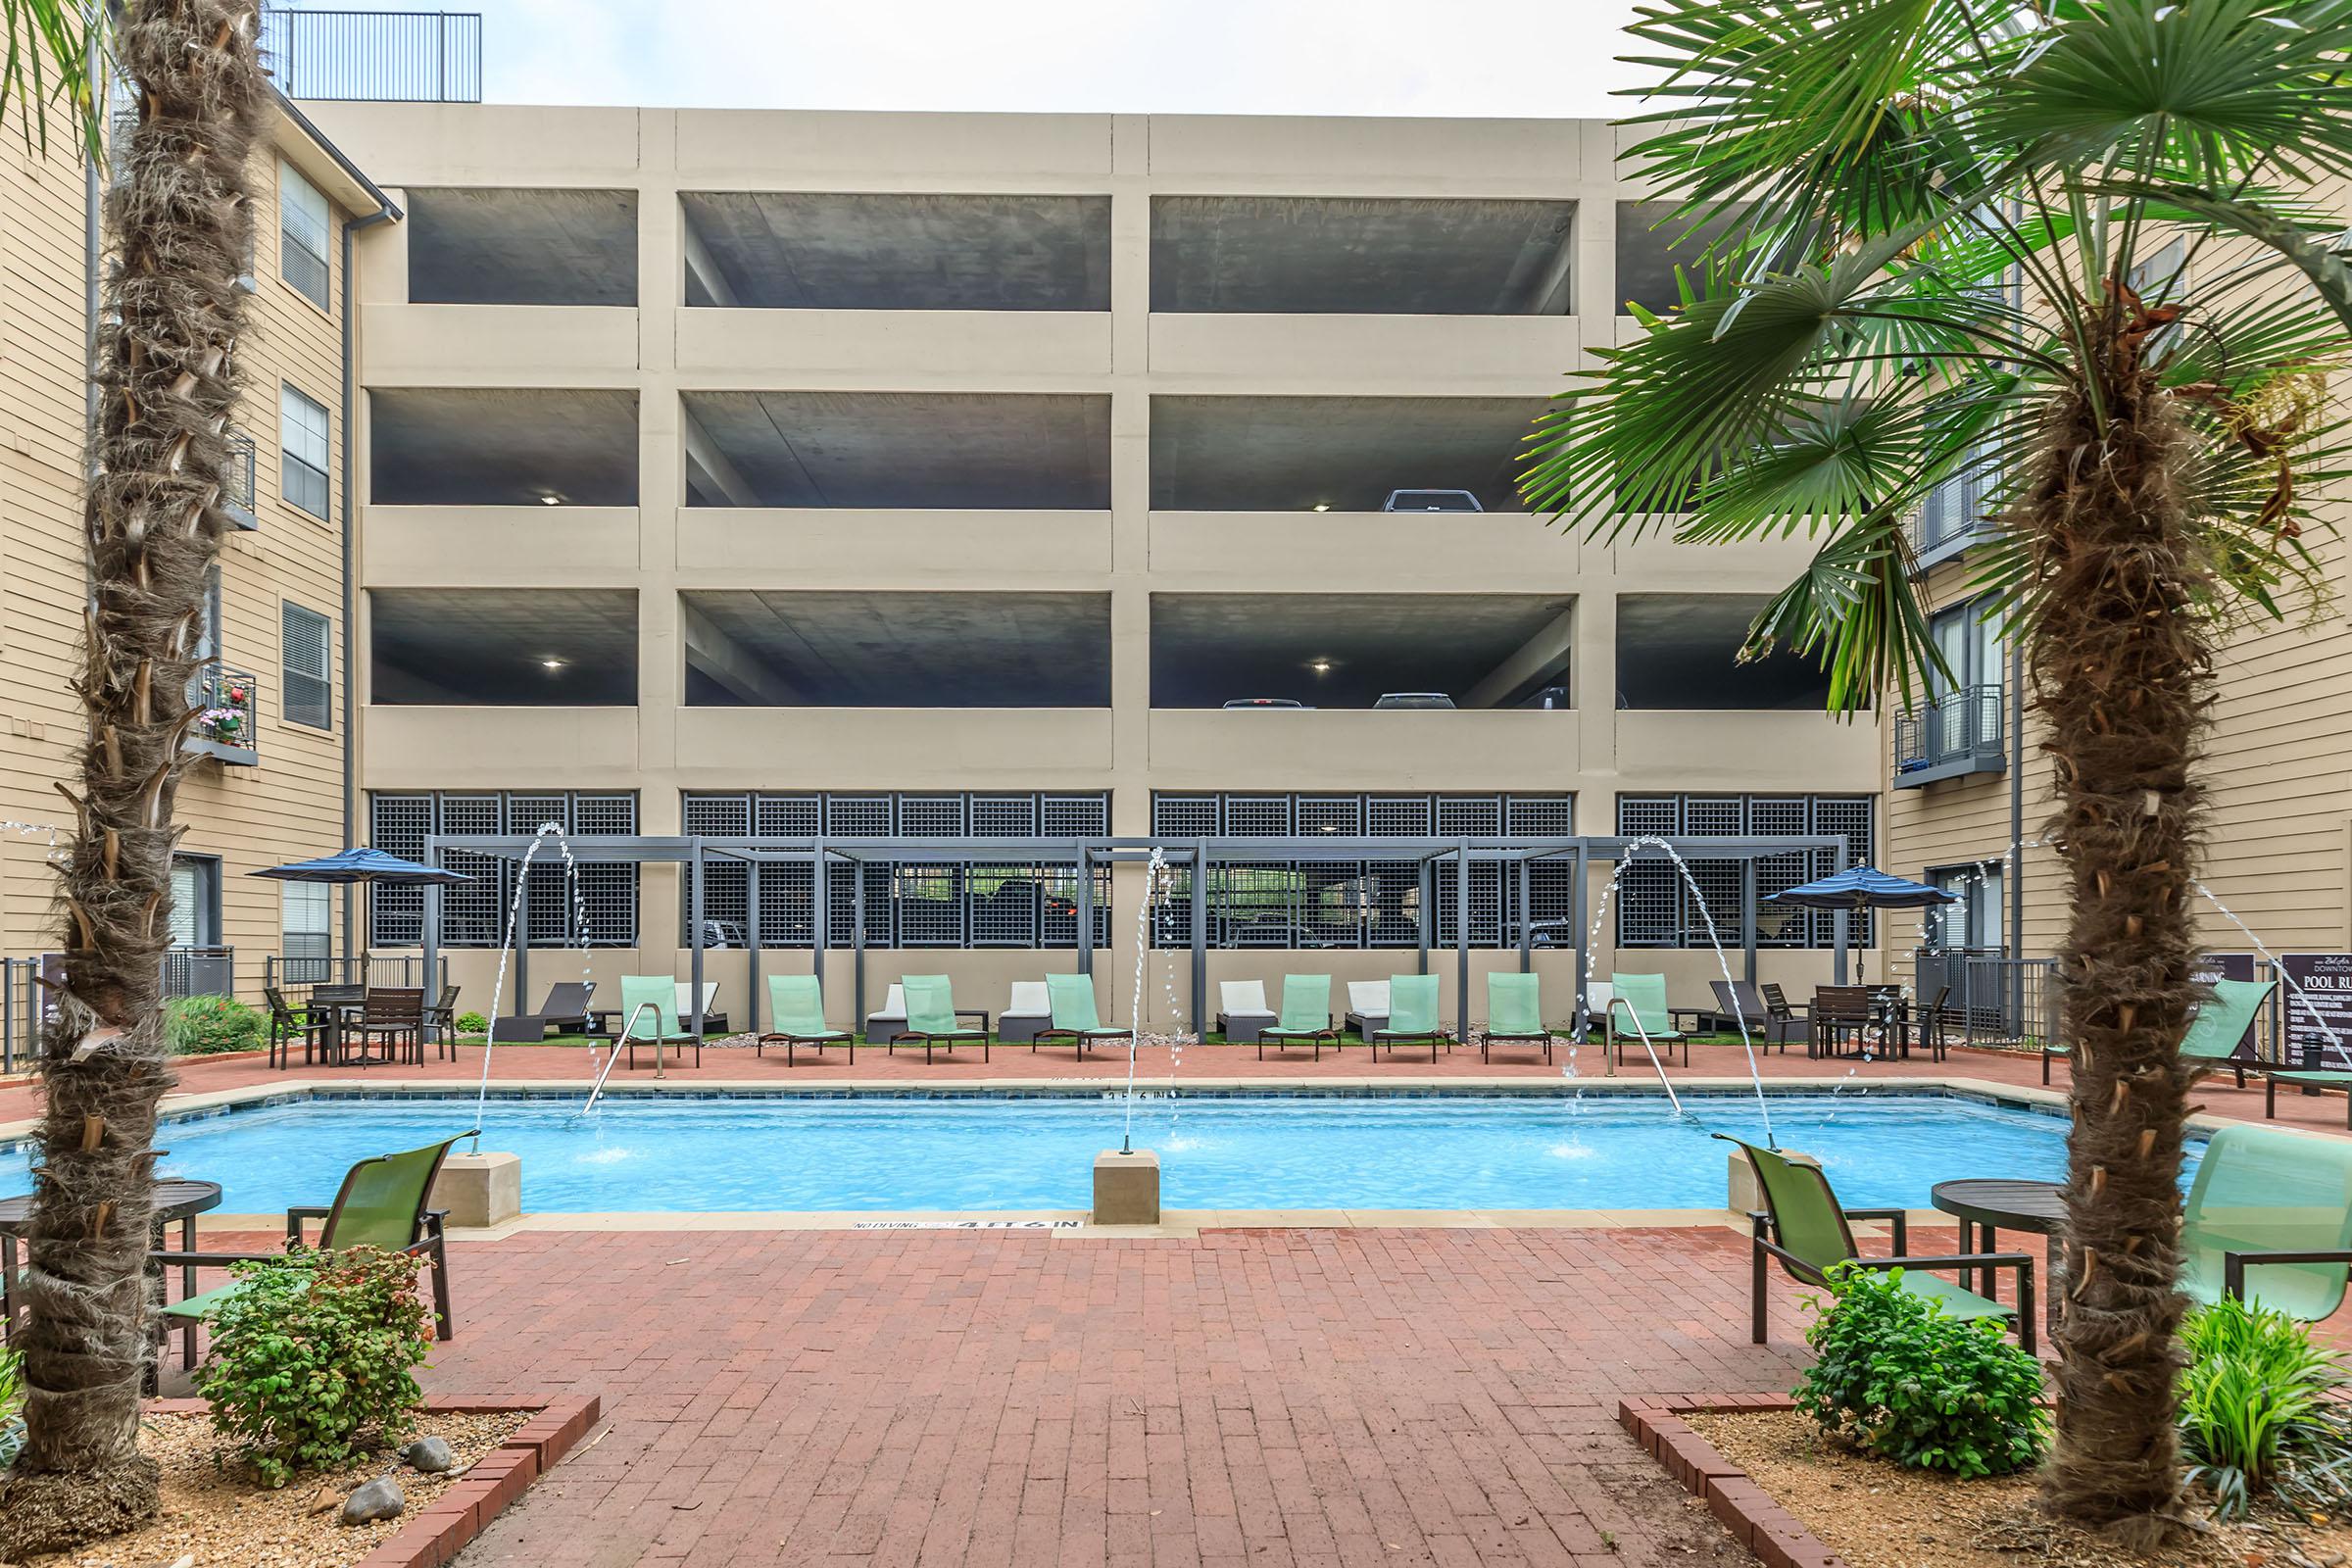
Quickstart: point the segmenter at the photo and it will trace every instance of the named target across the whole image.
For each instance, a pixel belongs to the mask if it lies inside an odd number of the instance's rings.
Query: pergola
[[[759,911],[762,867],[783,864],[808,866],[812,891],[811,962],[820,967],[827,948],[828,872],[851,870],[855,1024],[866,1018],[866,877],[855,873],[867,863],[1070,868],[1077,888],[1073,943],[1078,973],[1093,973],[1094,877],[1096,866],[1148,863],[1156,853],[1168,866],[1192,869],[1189,891],[1192,1018],[1197,1033],[1208,1015],[1208,872],[1221,865],[1253,866],[1273,862],[1416,862],[1419,870],[1417,972],[1428,974],[1435,950],[1438,877],[1454,877],[1457,1038],[1469,1038],[1472,942],[1468,914],[1472,866],[1496,863],[1518,879],[1518,967],[1532,968],[1535,925],[1527,916],[1532,869],[1541,862],[1574,862],[1568,922],[1575,933],[1575,974],[1580,1012],[1590,972],[1588,895],[1591,864],[1622,862],[1649,850],[1687,860],[1739,861],[1740,868],[1740,943],[1746,980],[1757,977],[1759,861],[1795,852],[1828,852],[1846,870],[1851,850],[1837,836],[1548,837],[1366,837],[1320,835],[1253,837],[944,838],[903,837],[806,838],[604,835],[565,836],[575,863],[679,864],[686,876],[693,1031],[700,1034],[706,938],[706,872],[715,862],[746,866],[751,909]],[[434,836],[424,840],[423,862],[437,867],[450,851],[514,861],[558,853],[543,836]],[[422,940],[425,972],[432,975],[440,944],[441,888],[425,889]],[[746,932],[755,1020],[762,951],[757,917]],[[1835,980],[1846,980],[1849,921],[1844,912],[1836,914]],[[528,989],[528,931],[516,923],[516,994]]]

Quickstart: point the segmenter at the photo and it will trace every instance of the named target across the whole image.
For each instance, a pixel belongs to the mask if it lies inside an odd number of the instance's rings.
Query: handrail
[[[1612,995],[1607,1004],[1604,1051],[1613,1047],[1616,1009],[1622,1004],[1642,1042],[1662,1084],[1677,1114],[1682,1113],[1682,1107],[1637,1010],[1624,999]]]
[[[593,1109],[611,1072],[620,1058],[624,1045],[632,1038],[635,1024],[639,1016],[649,1007],[656,1010],[657,1026],[655,1041],[658,1079],[663,1077],[662,1037],[660,1027],[660,1010],[657,1002],[641,1002],[630,1011],[620,1031],[613,1039],[611,1054],[596,1079],[587,1102],[582,1108],[582,1115]]]

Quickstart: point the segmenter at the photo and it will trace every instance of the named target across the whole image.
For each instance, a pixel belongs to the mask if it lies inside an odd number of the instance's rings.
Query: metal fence
[[[164,956],[164,995],[171,1000],[199,996],[234,997],[234,949],[226,946],[176,946],[167,950]]]
[[[2045,1043],[2059,1038],[2061,1013],[2054,959],[2046,957],[2014,958],[1997,952],[1969,949],[1916,949],[1914,993],[1921,1005],[1934,1004],[1940,994],[1944,997],[1941,1012],[1947,1033],[1960,1033],[1968,1043]]]
[[[44,989],[38,983],[42,960],[35,958],[0,958],[0,1074],[29,1069],[37,1057],[41,1032],[49,1016]]]
[[[264,57],[282,91],[290,98],[318,100],[470,103],[481,101],[482,18],[479,13],[340,11],[270,8],[265,11],[261,38]]]
[[[394,956],[283,956],[271,955],[264,958],[264,985],[293,991],[319,985],[427,989],[421,955]]]

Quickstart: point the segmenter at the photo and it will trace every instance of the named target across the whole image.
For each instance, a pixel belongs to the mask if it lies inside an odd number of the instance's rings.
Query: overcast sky
[[[1631,76],[1617,61],[1633,0],[465,0],[484,13],[484,98],[494,102],[842,109],[1572,117],[1623,115],[1631,106],[1607,95]]]

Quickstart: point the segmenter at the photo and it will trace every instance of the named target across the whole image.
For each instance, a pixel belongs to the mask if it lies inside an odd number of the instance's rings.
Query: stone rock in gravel
[[[344,1525],[357,1525],[398,1516],[405,1509],[405,1494],[397,1482],[388,1476],[368,1482],[355,1491],[345,1501],[340,1517]]]
[[[454,1452],[447,1442],[440,1437],[428,1436],[407,1445],[400,1452],[400,1457],[417,1471],[430,1474],[444,1473],[455,1467],[457,1461]]]

